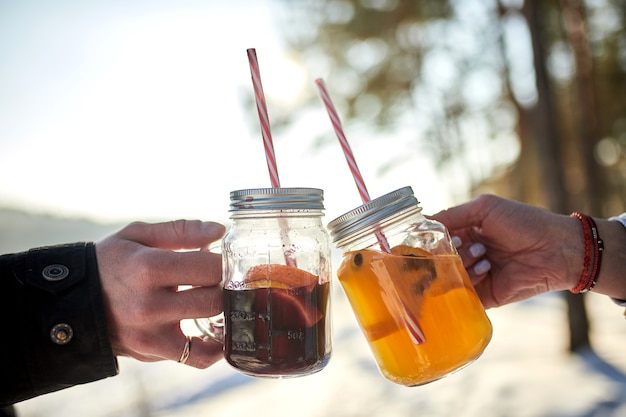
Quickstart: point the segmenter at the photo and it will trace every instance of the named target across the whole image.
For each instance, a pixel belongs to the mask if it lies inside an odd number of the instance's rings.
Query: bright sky
[[[252,0],[231,2],[188,0],[174,2],[143,0],[55,0],[0,1],[0,206],[25,207],[32,211],[81,216],[104,221],[148,220],[186,218],[227,221],[230,190],[270,186],[259,127],[249,125],[243,102],[253,96],[246,49],[256,47],[271,120],[273,100],[288,100],[305,89],[314,89],[313,80],[325,74],[312,74],[288,61],[273,18],[277,4]],[[321,101],[319,108],[285,131],[273,136],[281,183],[285,187],[305,186],[325,189],[326,222],[361,204],[339,144],[316,151],[311,144],[318,133],[334,135]],[[347,133],[372,198],[406,185],[412,185],[427,214],[446,206],[446,197],[426,161],[411,161],[380,178],[375,171],[396,154],[391,148],[405,146],[410,139],[399,136],[364,139],[367,134],[362,128],[346,125]]]

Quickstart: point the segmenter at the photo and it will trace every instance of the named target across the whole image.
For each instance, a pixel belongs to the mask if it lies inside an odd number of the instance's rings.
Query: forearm
[[[82,243],[35,249],[25,253],[0,256],[0,322],[5,333],[11,336],[3,346],[3,354],[0,360],[0,384],[4,387],[0,393],[0,405],[10,404],[53,391],[111,376],[117,374],[117,364],[108,339],[96,260],[93,244]]]

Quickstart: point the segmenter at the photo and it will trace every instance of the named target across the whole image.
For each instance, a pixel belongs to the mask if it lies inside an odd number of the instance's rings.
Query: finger
[[[464,267],[468,268],[473,265],[480,261],[482,257],[486,254],[486,249],[485,245],[480,242],[466,241],[465,242],[458,236],[453,236],[452,239],[454,245],[463,262]],[[481,268],[488,265],[488,261],[487,264],[483,264]],[[478,274],[485,273],[486,271],[478,272]]]
[[[144,316],[148,320],[154,323],[159,323],[178,322],[185,319],[205,318],[215,316],[223,311],[222,300],[223,300],[221,287],[195,287],[176,292],[164,291],[150,300],[150,304],[143,312]]]
[[[465,203],[439,212],[429,217],[442,223],[451,231],[462,229],[473,226],[479,226],[481,221],[474,220],[470,220],[469,214],[471,213],[471,207],[469,203]]]
[[[490,261],[486,258],[483,258],[470,267],[473,276],[478,278],[483,276],[490,272],[491,270],[491,265]]]
[[[488,207],[495,202],[496,197],[489,195],[481,195],[481,196],[462,204],[439,212],[429,217],[441,222],[451,231],[459,229],[481,227],[483,220],[488,214],[484,208]]]
[[[189,346],[187,343],[187,337],[182,345],[182,351],[180,343],[178,346],[179,351],[178,358],[173,358],[182,364],[196,368],[203,369],[208,367],[219,360],[223,358],[223,345],[209,338],[191,337],[189,339]],[[187,359],[185,360],[184,356],[187,353]],[[189,350],[185,353],[187,345]]]
[[[223,345],[220,343],[209,338],[193,337],[188,337],[179,332],[168,339],[162,338],[156,348],[149,352],[134,352],[130,355],[136,359],[146,362],[153,362],[165,360],[172,360],[188,366],[203,369],[208,367],[219,360],[223,358]]]
[[[146,273],[150,275],[151,285],[160,286],[177,286],[181,285],[202,286],[214,286],[220,284],[222,279],[222,259],[221,254],[204,251],[176,252],[145,247],[138,252],[137,261],[141,263]]]
[[[466,269],[472,283],[475,285],[480,282],[490,273],[491,269],[491,263],[485,258],[479,260],[475,263],[466,267]]]
[[[475,233],[475,229],[471,228],[465,228],[463,229],[449,230],[449,231],[453,245],[458,249],[462,247],[467,247],[476,241]]]
[[[476,292],[480,299],[482,304],[485,309],[496,307],[498,303],[495,303],[493,295],[491,291],[491,279],[487,274],[483,279],[476,283],[474,285]]]
[[[204,222],[197,220],[177,220],[173,221],[160,223],[153,223],[133,222],[118,232],[119,236],[124,239],[131,240],[150,247],[174,250],[191,249],[195,249],[207,247],[209,243],[219,240],[225,234],[225,227],[219,223],[209,222]]]
[[[155,353],[162,358],[178,362],[182,364],[198,368],[206,368],[223,357],[223,345],[220,343],[209,338],[193,337],[187,338],[179,328],[175,331],[168,333],[161,338],[158,352]]]

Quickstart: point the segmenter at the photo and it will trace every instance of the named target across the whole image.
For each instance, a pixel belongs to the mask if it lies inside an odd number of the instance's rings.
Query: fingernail
[[[481,256],[485,254],[486,250],[485,246],[481,243],[475,243],[470,246],[469,251],[472,256],[476,258]]]
[[[475,274],[477,275],[481,275],[486,273],[491,269],[491,265],[489,261],[485,259],[483,259],[474,265],[473,269]]]
[[[460,237],[458,236],[453,236],[451,239],[453,244],[456,248],[460,247],[462,245],[462,241]]]

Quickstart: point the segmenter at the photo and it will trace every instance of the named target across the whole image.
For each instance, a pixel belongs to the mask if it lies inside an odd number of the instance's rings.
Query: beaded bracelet
[[[603,242],[599,235],[596,223],[591,217],[579,212],[574,212],[570,215],[579,219],[583,230],[585,248],[584,257],[583,268],[580,279],[577,285],[569,290],[573,293],[584,293],[589,291],[596,285],[600,269],[604,247]]]

